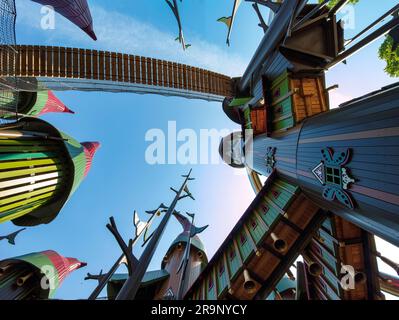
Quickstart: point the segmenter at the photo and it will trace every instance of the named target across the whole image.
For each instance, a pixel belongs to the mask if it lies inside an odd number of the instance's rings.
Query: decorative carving
[[[336,153],[330,148],[325,148],[321,150],[323,160],[316,167],[312,169],[312,173],[323,186],[325,186],[323,192],[323,197],[327,200],[332,201],[337,200],[350,209],[354,209],[354,203],[350,194],[346,191],[352,183],[356,183],[354,178],[350,177],[348,170],[344,165],[349,164],[351,153],[350,148],[343,152]]]
[[[268,147],[267,149],[266,156],[266,163],[267,173],[271,174],[275,166],[276,161],[275,158],[276,148],[272,147]]]
[[[355,183],[355,179],[352,178],[348,175],[347,170],[348,169],[344,168],[345,167],[341,168],[342,184],[344,190],[347,190],[350,183]]]

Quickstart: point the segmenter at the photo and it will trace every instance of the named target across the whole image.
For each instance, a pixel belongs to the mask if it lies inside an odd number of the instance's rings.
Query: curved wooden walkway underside
[[[44,46],[27,46],[21,45],[15,47],[17,53],[5,48],[0,53],[0,76],[5,82],[8,78],[17,77],[22,79],[35,78],[43,85],[43,89],[65,90],[100,91],[142,93],[148,93],[201,99],[211,101],[222,101],[226,97],[232,95],[232,79],[227,76],[206,70],[177,63],[156,59],[114,52],[102,51],[86,49]]]

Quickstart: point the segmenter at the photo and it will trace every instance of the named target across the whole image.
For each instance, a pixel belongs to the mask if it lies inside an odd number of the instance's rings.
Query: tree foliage
[[[328,5],[331,8],[335,6],[338,2],[340,0],[331,0]],[[351,0],[347,3],[354,5],[360,1],[358,0]],[[319,0],[319,3],[323,2],[323,0]]]
[[[387,64],[385,68],[385,71],[389,76],[394,77],[399,77],[399,47],[394,48],[394,39],[389,35],[387,35],[385,40],[381,46],[379,50],[379,55],[380,59],[385,60]]]

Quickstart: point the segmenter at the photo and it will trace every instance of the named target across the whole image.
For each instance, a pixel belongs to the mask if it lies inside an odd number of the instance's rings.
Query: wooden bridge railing
[[[121,53],[86,49],[43,46],[26,46],[22,45],[15,47],[19,55],[9,55],[9,50],[0,50],[0,77],[7,77],[14,76],[21,77],[58,78],[90,80],[137,84],[141,86],[153,86],[155,94],[157,88],[172,88],[176,91],[189,92],[195,92],[223,97],[232,96],[232,81],[230,77],[206,70],[178,63]]]

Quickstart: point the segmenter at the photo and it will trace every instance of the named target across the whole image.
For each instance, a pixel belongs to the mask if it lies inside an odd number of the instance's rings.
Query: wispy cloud
[[[334,90],[329,93],[330,101],[330,108],[332,109],[337,108],[343,103],[351,100],[355,97],[348,95],[344,94],[336,90]]]
[[[115,51],[152,57],[174,61],[212,70],[232,76],[238,76],[244,72],[247,62],[240,56],[231,52],[228,48],[209,43],[199,35],[190,37],[191,48],[183,52],[180,44],[174,40],[176,35],[161,30],[149,23],[141,21],[126,14],[106,10],[96,5],[91,6],[92,15],[95,21],[95,31],[99,41],[94,42],[78,28],[61,16],[56,15],[55,30],[42,30],[40,26],[41,15],[40,6],[29,1],[19,1],[17,6],[18,14],[17,26],[19,31],[27,27],[34,31],[42,34],[44,44],[51,45],[64,45]]]

